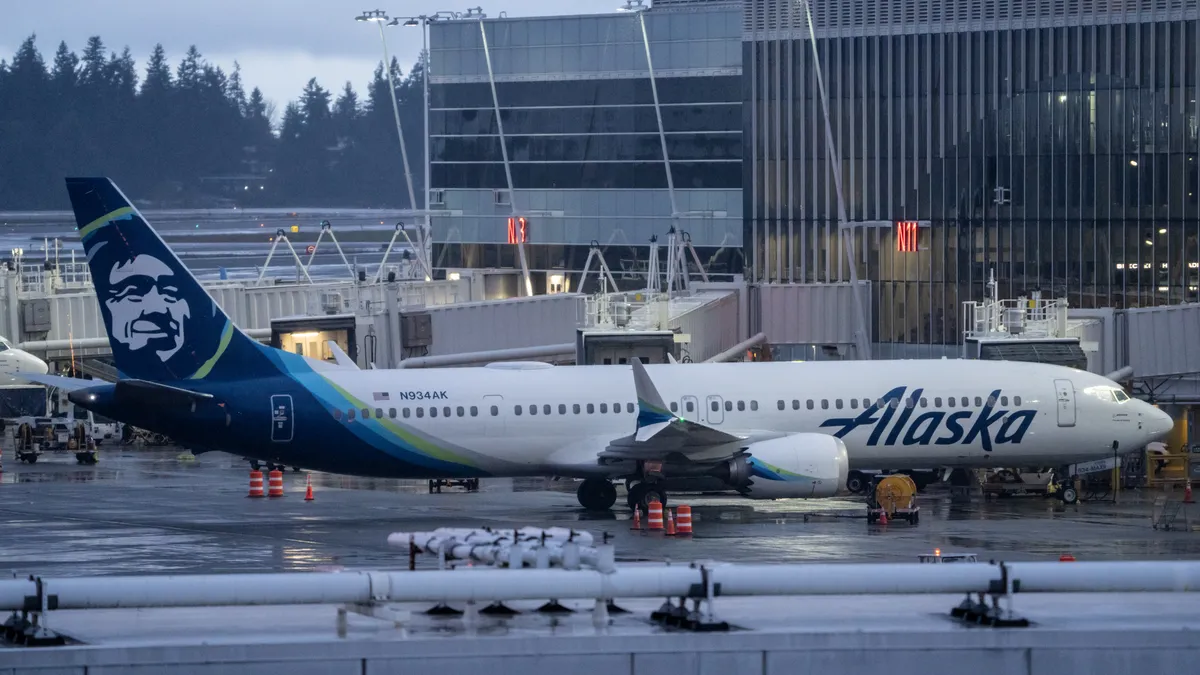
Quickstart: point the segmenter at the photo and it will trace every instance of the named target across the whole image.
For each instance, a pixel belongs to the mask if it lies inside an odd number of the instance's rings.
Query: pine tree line
[[[9,62],[0,58],[0,210],[68,209],[62,178],[69,175],[105,175],[113,178],[132,199],[160,208],[243,206],[294,206],[409,207],[384,64],[378,64],[363,103],[348,81],[336,99],[313,78],[298,98],[284,106],[277,136],[272,128],[273,106],[256,86],[247,93],[237,63],[231,73],[206,61],[193,45],[173,70],[161,45],[155,47],[140,78],[129,49],[110,53],[99,36],[91,37],[80,56],[61,42],[48,68],[31,34]],[[395,59],[391,63],[418,203],[422,189],[423,134],[421,62],[404,78]]]

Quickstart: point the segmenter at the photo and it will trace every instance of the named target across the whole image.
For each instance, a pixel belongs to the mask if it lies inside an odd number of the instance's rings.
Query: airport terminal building
[[[651,235],[665,236],[673,210],[714,273],[740,274],[758,291],[862,280],[870,283],[869,330],[876,357],[954,354],[962,335],[961,302],[982,299],[993,272],[1002,298],[1031,293],[1067,298],[1072,307],[1125,309],[1200,301],[1199,0],[903,0],[825,0],[812,3],[814,50],[801,3],[790,0],[660,0],[643,14],[652,62],[647,64],[636,12],[549,18],[486,18],[491,77],[478,21],[449,21],[431,25],[432,208],[448,210],[433,222],[438,266],[514,266],[506,225],[510,214],[529,212],[528,248],[533,270],[579,270],[592,240],[604,245],[614,271],[645,260]],[[655,112],[661,113],[676,203],[672,208]],[[499,108],[511,174],[507,177],[494,108]],[[825,120],[841,167],[835,182]],[[655,107],[648,65],[652,65],[660,101]],[[845,228],[839,216],[838,182],[845,206]],[[764,303],[758,321],[774,313]],[[827,119],[818,83],[827,93]]]

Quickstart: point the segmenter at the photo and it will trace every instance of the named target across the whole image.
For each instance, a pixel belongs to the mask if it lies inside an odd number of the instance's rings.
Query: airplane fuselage
[[[586,476],[613,474],[595,460],[611,440],[634,432],[637,413],[635,387],[628,366],[578,366],[519,369],[486,367],[420,370],[312,370],[235,383],[195,380],[188,388],[213,394],[213,401],[167,415],[162,408],[132,423],[168,434],[186,444],[330,472],[393,477],[563,475]],[[736,434],[820,433],[838,436],[846,444],[851,468],[900,469],[939,467],[1054,466],[1105,457],[1143,447],[1159,430],[1162,415],[1146,404],[1117,394],[1114,383],[1090,373],[1054,366],[1006,362],[935,360],[917,361],[647,365],[664,400],[678,416]],[[105,400],[79,401],[105,415],[131,416],[129,408],[109,411]]]

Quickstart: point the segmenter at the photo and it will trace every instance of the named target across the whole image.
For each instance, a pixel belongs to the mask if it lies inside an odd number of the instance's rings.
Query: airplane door
[[[484,417],[484,429],[485,435],[491,437],[501,435],[505,433],[505,417],[504,400],[502,396],[498,395],[487,395],[483,397],[483,404],[479,413]],[[493,415],[493,407],[496,411]]]
[[[706,422],[710,424],[720,424],[723,420],[723,401],[721,396],[709,395],[706,399]]]
[[[681,407],[679,415],[685,419],[689,419],[694,421],[702,419],[703,415],[699,409],[699,402],[697,397],[689,395],[681,397]]]
[[[1073,384],[1068,380],[1055,380],[1058,426],[1063,427],[1071,427],[1075,426],[1076,420],[1076,407],[1074,397]]]
[[[272,418],[271,441],[278,443],[287,443],[291,442],[294,432],[293,401],[291,395],[272,395],[270,400],[272,412]]]

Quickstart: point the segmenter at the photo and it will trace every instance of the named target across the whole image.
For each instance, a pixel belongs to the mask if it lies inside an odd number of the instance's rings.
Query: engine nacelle
[[[750,444],[747,454],[728,461],[725,480],[744,496],[755,499],[804,498],[818,498],[834,496],[846,481],[848,470],[848,455],[844,443],[832,435],[809,433],[800,433]]]

